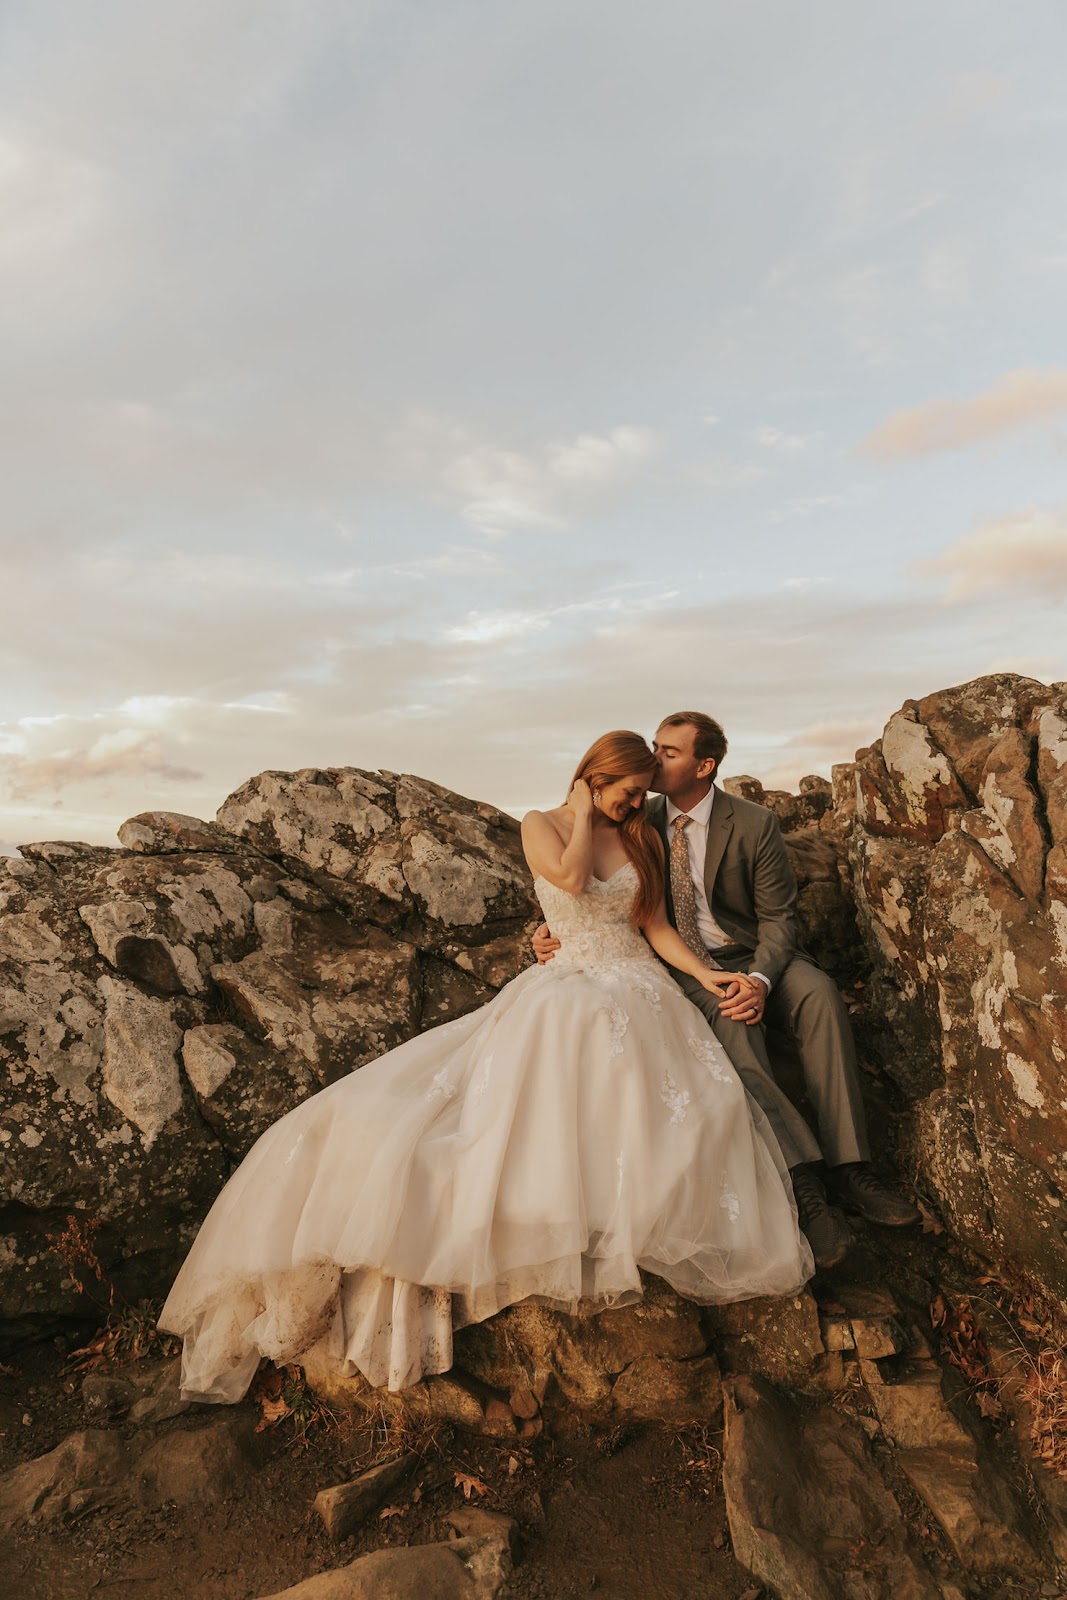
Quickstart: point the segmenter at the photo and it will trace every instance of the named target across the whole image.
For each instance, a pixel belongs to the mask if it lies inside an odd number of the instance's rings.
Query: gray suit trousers
[[[809,960],[793,958],[766,999],[766,1023],[792,1036],[801,1061],[807,1093],[817,1120],[818,1142],[800,1113],[775,1080],[768,1055],[763,1025],[752,1026],[721,1016],[719,998],[702,987],[697,980],[672,968],[673,977],[706,1017],[751,1097],[762,1107],[779,1142],[787,1167],[824,1158],[829,1167],[870,1157],[853,1037],[846,1008],[832,979]],[[727,970],[748,970],[751,952],[714,951],[715,964]]]

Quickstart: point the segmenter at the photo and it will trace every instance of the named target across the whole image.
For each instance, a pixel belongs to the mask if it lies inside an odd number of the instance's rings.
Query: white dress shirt
[[[694,894],[697,927],[701,938],[711,952],[732,942],[716,922],[708,901],[704,878],[704,869],[707,846],[708,829],[716,792],[713,786],[704,798],[689,812],[684,814],[668,797],[666,807],[668,837],[672,836],[675,817],[687,814],[689,821],[684,831],[689,858]],[[749,975],[759,978],[770,992],[771,981],[763,974],[755,972]]]

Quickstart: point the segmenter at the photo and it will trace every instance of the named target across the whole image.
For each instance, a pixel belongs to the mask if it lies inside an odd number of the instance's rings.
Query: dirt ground
[[[511,1591],[516,1600],[561,1600],[592,1594],[624,1600],[750,1600],[762,1590],[731,1556],[720,1478],[719,1438],[702,1429],[683,1430],[637,1425],[520,1441],[485,1440],[444,1427],[394,1441],[363,1421],[341,1418],[314,1425],[302,1439],[289,1418],[259,1435],[265,1460],[246,1491],[227,1501],[180,1510],[171,1502],[153,1513],[119,1506],[0,1541],[0,1582],[12,1600],[126,1600],[251,1600],[352,1560],[371,1548],[448,1539],[448,1513],[466,1504],[504,1512],[516,1519],[522,1532]],[[0,1471],[43,1453],[85,1423],[76,1376],[51,1341],[22,1350],[0,1378],[3,1436],[0,1440]],[[420,1449],[423,1462],[383,1515],[374,1515],[357,1536],[333,1546],[311,1506],[318,1490],[352,1477],[399,1444]],[[198,1408],[163,1426],[169,1431],[198,1424],[216,1408]],[[239,1407],[258,1417],[258,1409],[246,1401]],[[465,1501],[463,1479],[475,1480]]]
[[[171,1501],[152,1513],[122,1504],[0,1539],[0,1600],[255,1600],[380,1547],[446,1540],[450,1514],[467,1505],[506,1513],[518,1523],[520,1537],[510,1594],[517,1600],[565,1600],[590,1594],[615,1600],[756,1600],[765,1591],[732,1557],[721,1483],[721,1436],[709,1429],[633,1424],[590,1426],[556,1415],[537,1438],[485,1438],[440,1425],[430,1429],[349,1414],[314,1423],[302,1437],[291,1415],[256,1436],[262,1463],[242,1491],[183,1510]],[[0,1363],[0,1472],[41,1455],[85,1426],[117,1428],[127,1439],[147,1436],[122,1420],[88,1419],[67,1349],[83,1339],[59,1337],[21,1346]],[[846,1264],[812,1285],[822,1305],[856,1285],[884,1285],[917,1315],[941,1292],[971,1294],[994,1326],[1004,1320],[992,1303],[993,1283],[936,1228],[890,1233],[855,1224],[855,1244]],[[358,1535],[332,1545],[312,1505],[317,1492],[411,1448],[419,1452],[420,1466]],[[894,1466],[885,1442],[877,1446],[903,1514],[937,1572],[969,1595],[1035,1597],[1060,1593],[1059,1584],[1037,1586],[993,1575],[969,1582],[953,1559],[943,1534]],[[1044,1513],[1017,1455],[1010,1416],[976,1422],[1032,1517],[1034,1539],[1042,1539]],[[262,1421],[260,1406],[247,1399],[238,1407],[198,1407],[158,1427],[161,1433],[198,1427],[224,1412]],[[860,1418],[871,1409],[861,1386],[834,1395],[834,1403]],[[981,1399],[981,1385],[975,1382],[969,1405]]]

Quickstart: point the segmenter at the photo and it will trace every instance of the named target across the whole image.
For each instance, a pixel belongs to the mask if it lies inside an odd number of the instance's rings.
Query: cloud
[[[955,74],[950,80],[944,107],[945,120],[951,125],[964,125],[982,116],[1003,100],[1009,90],[1009,82],[1004,76],[987,71]]]
[[[57,794],[73,785],[121,776],[152,777],[173,785],[194,782],[203,778],[203,772],[178,764],[166,754],[161,740],[157,735],[140,733],[133,729],[120,729],[110,733],[102,734],[89,745],[62,748],[50,754],[34,756],[27,753],[0,755],[0,779],[12,799],[22,800]]]
[[[794,454],[802,451],[811,440],[818,438],[818,433],[806,435],[791,434],[775,426],[764,424],[758,427],[755,434],[756,442],[764,448],[774,450],[784,454]]]
[[[469,443],[443,464],[441,485],[471,527],[490,537],[520,529],[563,530],[582,517],[603,511],[657,451],[659,436],[649,428],[631,425],[614,427],[603,434],[584,432],[568,440],[550,442],[538,451],[526,453],[504,449],[490,443]]]
[[[956,450],[1033,423],[1067,409],[1067,370],[1019,368],[1000,377],[990,387],[967,400],[937,399],[892,414],[861,442],[858,451],[876,460],[891,461]]]
[[[709,488],[725,488],[740,487],[757,482],[770,476],[769,469],[751,461],[733,459],[723,456],[716,456],[690,468],[688,474],[691,481]]]
[[[987,592],[1006,590],[1027,591],[1053,604],[1067,593],[1067,505],[1053,510],[1033,508],[988,521],[953,544],[936,559],[916,563],[918,570],[929,576],[947,576],[950,580],[946,596],[949,601],[962,601]]]

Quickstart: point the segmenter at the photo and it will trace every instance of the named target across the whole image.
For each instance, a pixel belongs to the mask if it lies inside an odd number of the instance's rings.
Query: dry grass
[[[1033,1455],[1049,1471],[1067,1482],[1067,1346],[1054,1309],[1040,1295],[989,1276],[980,1280],[986,1293],[973,1295],[939,1295],[931,1307],[931,1316],[945,1355],[968,1378],[975,1401],[984,1416],[996,1422],[1002,1418],[1006,1402],[1018,1413],[1018,1422],[1026,1434]],[[1009,1338],[1015,1355],[1007,1373],[997,1375],[974,1305],[978,1305]],[[1013,1378],[1014,1405],[1008,1391],[1008,1377]]]
[[[180,1351],[180,1342],[157,1329],[158,1304],[145,1298],[132,1303],[120,1291],[99,1259],[96,1243],[101,1221],[93,1217],[71,1212],[61,1233],[47,1235],[47,1248],[63,1262],[73,1283],[95,1306],[104,1320],[98,1332],[88,1344],[71,1352],[68,1361],[77,1370],[88,1370],[101,1365],[140,1359],[149,1355],[171,1357]]]

